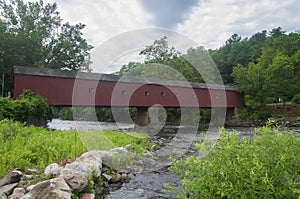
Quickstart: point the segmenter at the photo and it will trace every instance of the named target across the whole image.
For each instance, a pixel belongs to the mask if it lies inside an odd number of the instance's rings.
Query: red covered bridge
[[[17,98],[24,89],[29,89],[47,99],[50,105],[59,106],[105,106],[109,107],[113,106],[124,107],[149,107],[159,105],[166,107],[206,107],[234,108],[243,106],[243,96],[233,87],[221,85],[210,85],[198,83],[192,83],[179,81],[155,79],[148,79],[125,76],[119,76],[110,74],[90,73],[67,71],[52,69],[29,67],[14,67],[14,96]]]

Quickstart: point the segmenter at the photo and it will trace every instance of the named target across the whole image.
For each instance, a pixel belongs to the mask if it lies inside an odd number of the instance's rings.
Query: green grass
[[[142,133],[138,133],[132,132],[126,133],[118,131],[106,130],[108,131],[79,131],[78,134],[80,139],[84,144],[89,151],[92,150],[108,150],[117,147],[125,146],[129,144],[131,144],[133,148],[136,153],[143,153],[147,147],[151,147],[150,143],[148,141],[148,135]]]
[[[149,147],[150,145],[146,136],[142,134],[130,133],[125,133],[117,131],[96,131],[78,132],[73,130],[71,131],[52,131],[42,128],[31,126],[25,126],[24,124],[7,120],[2,120],[0,123],[0,176],[4,175],[15,168],[23,170],[27,168],[35,168],[42,169],[49,164],[55,162],[61,164],[66,160],[73,160],[85,152],[92,149],[105,150],[126,145],[131,144],[136,153],[143,153],[146,147]]]
[[[291,105],[298,105],[290,101],[287,102],[283,102],[273,103],[268,103],[267,106],[278,106]]]

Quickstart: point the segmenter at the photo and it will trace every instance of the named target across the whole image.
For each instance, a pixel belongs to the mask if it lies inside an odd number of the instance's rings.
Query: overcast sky
[[[236,33],[243,37],[248,37],[257,32],[274,28],[281,27],[288,32],[300,29],[300,0],[198,0],[83,0],[54,0],[58,4],[60,13],[63,19],[72,23],[85,23],[86,27],[83,32],[85,37],[93,46],[97,47],[114,36],[125,32],[143,28],[153,28],[151,27],[166,28],[175,31],[188,37],[207,49],[214,49],[222,46],[225,42],[232,34]],[[45,0],[48,2],[55,2],[52,0]]]

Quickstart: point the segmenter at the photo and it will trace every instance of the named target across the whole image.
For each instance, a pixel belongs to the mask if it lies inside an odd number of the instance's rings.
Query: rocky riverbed
[[[174,174],[166,169],[160,169],[162,170],[135,174],[137,175],[127,183],[124,183],[121,188],[117,190],[112,192],[105,197],[107,199],[138,199],[163,198],[161,199],[169,198],[173,198],[175,197],[172,192],[168,191],[165,186],[167,184],[177,188],[180,192],[181,188],[179,180]]]

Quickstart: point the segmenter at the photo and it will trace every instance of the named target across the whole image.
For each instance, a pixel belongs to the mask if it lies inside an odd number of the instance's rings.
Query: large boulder
[[[75,162],[70,163],[65,166],[65,168],[77,171],[80,171],[88,175],[88,173],[92,173],[93,170],[92,169],[88,163],[84,162],[79,162],[75,161]]]
[[[83,162],[88,164],[92,171],[95,176],[95,177],[99,177],[101,175],[102,163],[102,158],[94,154],[94,151],[90,151],[90,152],[83,153],[80,157],[76,159],[76,162]]]
[[[83,191],[84,189],[88,184],[88,178],[86,173],[79,171],[73,170],[66,168],[62,169],[59,176],[61,176],[74,192],[79,193]]]
[[[55,178],[37,183],[30,191],[28,194],[24,195],[21,199],[71,199],[71,190],[69,186],[67,184],[62,177],[59,177]]]
[[[113,168],[114,167],[113,162],[114,158],[117,158],[121,156],[126,156],[127,153],[128,155],[128,150],[126,150],[133,147],[130,145],[128,145],[124,147],[119,147],[111,149],[107,151],[103,150],[95,150],[87,152],[90,155],[97,158],[102,160],[102,164],[109,167]]]

